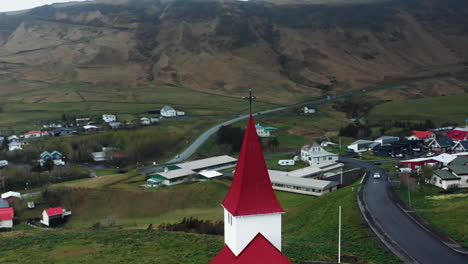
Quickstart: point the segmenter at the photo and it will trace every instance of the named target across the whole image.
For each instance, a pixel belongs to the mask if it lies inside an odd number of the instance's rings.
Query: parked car
[[[413,148],[412,150],[415,152],[420,152],[421,150],[421,148]]]
[[[425,156],[430,157],[437,155],[436,154],[432,152],[430,152]]]
[[[395,154],[395,157],[398,158],[403,158],[404,155],[400,153],[399,154]]]
[[[374,179],[380,179],[381,178],[380,173],[376,172],[378,173],[374,173],[374,177],[373,175]]]

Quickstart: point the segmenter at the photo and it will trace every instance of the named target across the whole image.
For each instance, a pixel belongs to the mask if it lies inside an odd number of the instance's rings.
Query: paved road
[[[363,188],[363,199],[373,219],[387,235],[391,239],[408,255],[412,258],[414,263],[429,264],[464,264],[468,263],[468,256],[460,254],[448,247],[433,236],[423,229],[406,215],[390,198],[389,192],[390,184],[388,181],[388,175],[385,170],[370,163],[356,160],[348,157],[341,157],[340,160],[364,167],[368,172],[368,179]],[[381,180],[372,178],[374,172],[379,172],[382,176]]]

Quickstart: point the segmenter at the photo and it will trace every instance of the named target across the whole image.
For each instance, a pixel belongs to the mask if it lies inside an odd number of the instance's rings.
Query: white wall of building
[[[266,130],[262,127],[257,127],[256,130],[259,137],[269,137],[270,135],[270,131]]]
[[[4,221],[0,221],[0,229],[3,228],[12,228],[13,226],[13,220],[6,220]]]
[[[451,181],[444,180],[436,176],[433,176],[432,180],[432,184],[445,190],[451,185],[457,184],[460,185],[460,180],[449,180]]]
[[[278,249],[281,251],[281,213],[243,216],[233,216],[224,208],[224,217],[225,243],[237,257],[259,232]]]
[[[461,188],[468,188],[468,176],[458,176],[460,177],[460,181],[459,186]]]
[[[177,112],[174,110],[170,110],[166,111],[161,111],[161,116],[166,117],[173,117],[177,116]]]
[[[49,226],[49,217],[46,212],[45,209],[42,214],[42,220],[40,222],[45,225],[48,226]]]

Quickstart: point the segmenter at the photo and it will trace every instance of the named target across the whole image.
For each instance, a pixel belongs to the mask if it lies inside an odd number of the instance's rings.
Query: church
[[[227,195],[221,205],[224,209],[225,246],[209,264],[229,264],[233,263],[252,264],[293,264],[281,253],[281,245],[282,241],[281,232],[282,215],[284,211],[274,193],[266,165],[263,153],[252,116],[250,115],[233,181]]]

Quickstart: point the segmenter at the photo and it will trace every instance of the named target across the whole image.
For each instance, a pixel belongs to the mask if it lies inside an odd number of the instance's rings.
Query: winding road
[[[461,254],[448,247],[433,235],[423,229],[398,207],[391,198],[389,193],[391,186],[388,173],[383,169],[372,164],[374,163],[357,160],[350,157],[339,157],[342,162],[350,163],[367,169],[367,179],[362,187],[364,204],[372,219],[371,220],[380,230],[385,239],[399,251],[401,252],[400,257],[410,263],[433,264],[464,264],[468,263],[468,255]],[[379,179],[373,179],[374,172],[379,172],[382,177]]]

